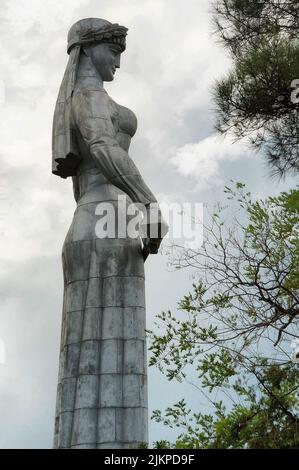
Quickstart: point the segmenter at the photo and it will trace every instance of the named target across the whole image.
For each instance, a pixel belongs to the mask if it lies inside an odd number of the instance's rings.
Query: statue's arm
[[[155,197],[144,181],[141,175],[133,161],[125,150],[120,147],[115,137],[115,131],[111,119],[109,107],[109,98],[105,91],[97,90],[81,90],[75,92],[72,99],[72,109],[75,123],[82,137],[89,148],[92,158],[108,180],[127,194],[134,203],[141,203],[146,205],[157,202]]]

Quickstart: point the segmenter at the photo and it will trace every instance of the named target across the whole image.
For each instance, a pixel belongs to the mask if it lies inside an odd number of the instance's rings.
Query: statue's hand
[[[148,206],[146,216],[141,225],[140,235],[142,239],[143,245],[143,256],[145,261],[149,254],[157,254],[161,243],[163,238],[167,233],[169,228],[166,222],[163,217],[160,209],[158,205]]]
[[[162,213],[159,207],[158,207],[153,214],[150,213],[151,209],[147,207],[147,213],[145,218],[142,222],[140,228],[140,232],[142,239],[161,240],[167,233],[169,229],[167,222],[163,219]]]
[[[143,255],[144,261],[146,260],[149,254],[157,254],[162,240],[162,238],[144,238],[142,239],[143,245]]]

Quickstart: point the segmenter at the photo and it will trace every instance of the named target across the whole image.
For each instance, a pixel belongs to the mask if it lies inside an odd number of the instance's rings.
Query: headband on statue
[[[71,118],[71,99],[75,86],[76,78],[79,62],[81,47],[95,43],[108,43],[117,44],[123,53],[126,47],[126,37],[128,29],[118,24],[113,24],[105,20],[98,18],[91,18],[81,20],[74,24],[69,31],[67,51],[69,55],[69,59],[59,92],[54,114],[52,136],[52,173],[63,178],[76,175],[76,169],[81,159],[76,140],[76,130],[72,127]]]
[[[91,28],[81,31],[69,39],[67,51],[69,53],[74,46],[78,45],[82,46],[98,42],[99,43],[114,43],[119,45],[123,53],[126,47],[126,37],[128,28],[121,26],[118,24],[108,24],[98,28],[100,29]]]

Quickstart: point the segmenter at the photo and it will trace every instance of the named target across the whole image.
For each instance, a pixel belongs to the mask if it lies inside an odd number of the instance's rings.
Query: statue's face
[[[111,43],[97,43],[99,44],[92,45],[88,48],[87,53],[97,71],[100,75],[103,81],[108,81],[108,82],[113,80],[116,69],[120,67],[120,61],[121,49],[118,45]]]

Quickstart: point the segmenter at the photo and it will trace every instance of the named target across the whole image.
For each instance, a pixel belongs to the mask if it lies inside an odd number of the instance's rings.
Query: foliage
[[[250,385],[241,379],[237,380],[233,388],[239,396],[244,400],[244,404],[234,404],[231,410],[227,411],[221,402],[215,402],[215,414],[193,413],[188,409],[184,400],[177,403],[171,408],[167,409],[164,415],[159,411],[154,411],[154,419],[170,427],[182,427],[184,431],[174,445],[166,441],[156,442],[156,448],[222,449],[227,448],[233,449],[244,448],[299,448],[299,427],[298,418],[288,410],[299,411],[297,394],[299,371],[293,367],[280,367],[274,365],[264,368],[263,376],[259,377],[260,381],[260,387]]]
[[[152,341],[150,365],[157,365],[169,380],[178,379],[193,383],[214,407],[213,414],[191,413],[184,400],[167,409],[165,415],[156,409],[153,419],[168,426],[181,427],[185,430],[176,443],[176,447],[215,448],[299,447],[297,386],[299,373],[297,366],[290,359],[291,343],[298,335],[299,305],[299,190],[295,189],[264,200],[252,201],[243,184],[237,183],[233,189],[228,186],[225,190],[228,198],[239,207],[234,223],[228,226],[226,208],[218,207],[212,216],[210,225],[206,227],[205,241],[200,250],[177,248],[173,255],[172,265],[180,268],[193,267],[199,274],[199,279],[193,286],[193,290],[179,302],[179,317],[169,311],[158,314],[156,323],[158,333],[149,332]],[[224,399],[233,401],[230,406],[222,404]]]
[[[248,138],[253,147],[258,150],[263,150],[267,157],[273,173],[282,176],[289,172],[297,174],[299,167],[298,149],[299,139],[299,126],[298,117],[299,103],[294,89],[298,80],[299,86],[299,44],[298,40],[299,24],[299,16],[298,1],[268,0],[264,1],[220,0],[214,3],[214,25],[221,42],[229,52],[233,62],[233,68],[226,76],[215,84],[213,93],[217,116],[216,129],[221,133],[231,132],[237,139]]]

